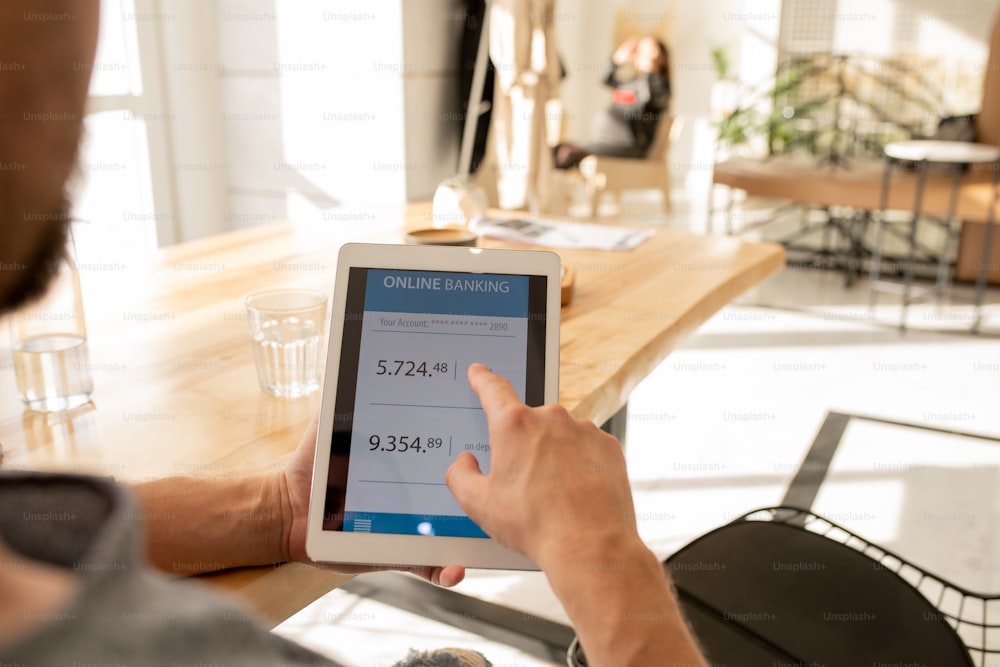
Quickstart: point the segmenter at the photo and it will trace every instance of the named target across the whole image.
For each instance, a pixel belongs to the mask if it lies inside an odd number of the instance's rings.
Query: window
[[[782,58],[813,53],[849,54],[892,59],[919,73],[923,79],[935,86],[945,112],[950,114],[973,113],[978,109],[982,86],[982,71],[988,49],[987,36],[996,7],[995,0],[928,0],[919,4],[901,0],[801,0],[783,3],[780,45]]]
[[[84,268],[150,254],[161,244],[173,242],[172,187],[168,143],[170,116],[164,111],[159,91],[158,22],[164,17],[155,13],[153,0],[103,0],[101,7],[100,32],[96,60],[93,66],[80,157],[80,171],[72,186],[73,215],[80,223],[75,226],[78,253]]]

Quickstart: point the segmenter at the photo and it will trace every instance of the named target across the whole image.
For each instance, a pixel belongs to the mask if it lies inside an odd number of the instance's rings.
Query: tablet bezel
[[[325,380],[322,395],[307,526],[306,551],[310,558],[319,562],[405,566],[439,566],[457,564],[472,568],[538,570],[538,566],[528,558],[504,547],[490,538],[454,537],[325,531],[322,525],[326,497],[347,297],[348,277],[351,268],[448,271],[456,272],[546,276],[545,321],[545,361],[543,403],[558,403],[560,287],[560,257],[548,251],[351,243],[341,248],[338,258],[327,349]]]

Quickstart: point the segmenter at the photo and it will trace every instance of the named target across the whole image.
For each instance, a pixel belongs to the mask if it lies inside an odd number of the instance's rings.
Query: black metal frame
[[[876,219],[872,211],[847,207],[818,206],[800,202],[789,202],[776,207],[775,213],[769,219],[758,221],[737,230],[733,230],[731,200],[720,214],[724,216],[724,234],[746,234],[774,223],[779,214],[790,209],[801,209],[804,215],[817,211],[822,212],[824,220],[815,222],[806,222],[788,236],[773,240],[784,246],[788,253],[803,253],[801,258],[789,256],[786,265],[790,267],[819,268],[844,272],[845,287],[852,287],[864,273],[866,260],[870,261],[875,253],[866,243],[869,226]],[[935,265],[942,261],[951,263],[951,255],[939,256],[931,248],[923,247],[918,243],[923,255],[916,263]],[[886,232],[904,240],[909,241],[909,235],[884,222]],[[902,266],[908,262],[906,257],[880,254],[882,258]],[[822,240],[818,246],[801,243],[806,237],[822,234]],[[712,210],[710,214],[710,231],[714,224],[712,220],[718,211]]]
[[[928,572],[894,552],[873,543],[846,528],[805,509],[788,505],[751,511],[730,523],[765,521],[794,525],[854,549],[870,558],[881,567],[895,573],[908,582],[930,602],[956,631],[966,645],[975,664],[985,667],[989,656],[1000,656],[1000,645],[990,645],[990,634],[996,635],[994,641],[1000,642],[1000,595],[974,592]],[[953,613],[945,604],[946,598],[959,596],[958,611]],[[970,639],[970,635],[979,635],[978,641]],[[980,609],[973,608],[978,604]]]
[[[930,573],[893,552],[869,541],[855,533],[809,510],[793,506],[784,505],[754,510],[696,539],[700,540],[734,525],[753,522],[766,522],[787,525],[819,535],[836,543],[850,548],[871,559],[874,565],[895,574],[925,598],[954,630],[964,645],[973,664],[979,667],[987,667],[987,658],[1000,655],[1000,646],[991,645],[990,636],[995,635],[994,642],[1000,642],[1000,595],[983,594],[970,591]],[[585,657],[577,639],[575,638],[568,652],[568,664],[572,667],[586,667]],[[958,612],[952,611],[956,604],[946,605],[946,600],[953,600],[957,597]],[[663,565],[669,569],[670,558]]]

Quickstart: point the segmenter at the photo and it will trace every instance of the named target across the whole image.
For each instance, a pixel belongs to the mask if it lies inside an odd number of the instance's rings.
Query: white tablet
[[[350,244],[343,246],[338,261],[306,542],[307,554],[316,561],[392,565],[461,565],[480,568],[538,569],[534,562],[495,543],[462,510],[444,483],[446,469],[461,452],[473,452],[484,472],[490,471],[490,449],[486,417],[466,378],[468,365],[479,361],[509,379],[527,405],[558,401],[560,261],[555,253],[454,247]]]

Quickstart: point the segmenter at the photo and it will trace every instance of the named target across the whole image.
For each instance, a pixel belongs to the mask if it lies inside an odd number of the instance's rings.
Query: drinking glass
[[[20,398],[28,409],[40,412],[68,411],[87,403],[93,390],[81,285],[73,240],[70,236],[56,272],[46,292],[42,298],[19,309],[10,319],[10,327],[16,383]]]
[[[259,384],[264,391],[276,397],[293,398],[310,394],[320,388],[323,371],[323,346],[327,307],[327,297],[320,292],[303,289],[275,289],[256,293],[247,297],[245,301]]]

